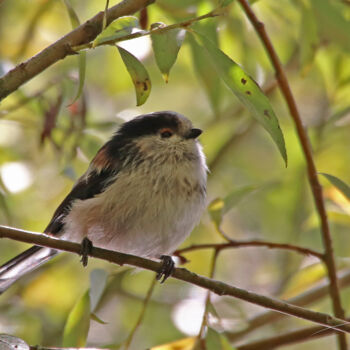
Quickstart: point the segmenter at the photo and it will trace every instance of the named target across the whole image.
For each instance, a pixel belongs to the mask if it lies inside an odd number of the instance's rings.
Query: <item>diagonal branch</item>
[[[104,15],[104,11],[102,11],[54,43],[26,61],[18,65],[0,79],[0,101],[32,78],[40,73],[53,64],[69,55],[76,54],[72,49],[72,46],[82,45],[91,41],[99,34],[102,28],[102,24]],[[124,0],[119,3],[108,10],[107,15],[107,24],[119,17],[132,14],[142,9],[156,0]]]
[[[291,115],[294,122],[304,155],[306,160],[308,177],[314,199],[315,204],[320,220],[323,243],[325,250],[325,263],[327,267],[330,284],[330,293],[332,300],[333,309],[334,313],[337,317],[344,318],[345,314],[341,304],[339,288],[337,279],[332,240],[321,186],[318,179],[317,172],[313,157],[312,150],[308,136],[302,123],[301,117],[291,90],[285,73],[279,58],[267,33],[262,22],[259,21],[247,0],[239,0],[246,15],[255,29],[262,42],[265,49],[275,70],[277,79],[282,93],[288,106]],[[347,344],[345,335],[339,335],[339,344],[341,350],[347,350]]]
[[[173,273],[172,277],[206,289],[221,296],[225,295],[240,299],[260,306],[322,325],[340,332],[350,333],[350,324],[346,323],[342,320],[324,313],[316,312],[306,309],[269,297],[255,293],[229,285],[225,283],[201,276],[182,268],[176,268]],[[49,237],[49,236],[4,226],[0,226],[0,237],[7,238],[69,252],[80,254],[81,248],[80,244]],[[162,263],[136,256],[94,247],[91,252],[90,256],[121,265],[127,264],[156,272],[161,268]]]

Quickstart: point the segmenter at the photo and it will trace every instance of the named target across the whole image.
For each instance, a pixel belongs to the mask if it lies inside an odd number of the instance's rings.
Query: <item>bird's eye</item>
[[[162,129],[160,132],[161,137],[164,138],[170,138],[173,134],[172,130],[168,129]]]

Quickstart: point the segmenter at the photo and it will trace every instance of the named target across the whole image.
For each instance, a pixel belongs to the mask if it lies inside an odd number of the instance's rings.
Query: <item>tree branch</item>
[[[95,38],[101,31],[104,14],[104,11],[102,11],[54,43],[26,61],[18,65],[0,79],[0,101],[26,82],[46,69],[53,64],[67,56],[75,53],[72,49],[73,46],[81,45],[89,42]],[[108,10],[107,15],[107,24],[119,17],[132,14],[142,9],[156,0],[124,0],[119,3]]]
[[[307,134],[302,123],[301,117],[291,90],[284,70],[278,56],[266,31],[263,23],[259,21],[247,0],[238,0],[246,15],[255,29],[262,42],[265,49],[275,70],[277,79],[282,93],[288,106],[291,115],[294,122],[301,146],[306,160],[308,177],[314,199],[315,204],[320,220],[323,243],[325,250],[325,263],[327,267],[330,284],[330,293],[332,300],[332,304],[334,313],[337,317],[344,318],[345,314],[341,304],[340,294],[338,285],[332,240],[330,232],[328,220],[323,197],[322,188],[319,182],[316,168],[313,157],[311,145]],[[338,339],[340,349],[347,350],[347,343],[345,335],[341,334]]]
[[[339,319],[323,313],[316,312],[306,309],[272,298],[268,297],[232,286],[225,283],[201,276],[182,268],[176,268],[173,273],[172,277],[195,285],[211,291],[221,296],[225,295],[233,297],[267,308],[319,324],[328,327],[330,327],[340,332],[346,332],[350,333],[350,324],[344,323],[344,320]],[[80,254],[81,248],[80,244],[49,237],[49,236],[4,226],[0,226],[0,237],[8,238],[24,242],[70,252]],[[117,264],[122,265],[126,264],[156,272],[158,272],[162,264],[158,262],[140,257],[99,248],[94,247],[91,252],[90,256],[108,261]]]
[[[186,252],[195,250],[208,249],[222,250],[231,248],[250,247],[266,247],[272,249],[281,249],[294,251],[300,254],[307,255],[311,255],[316,257],[321,260],[325,259],[324,258],[323,254],[311,249],[305,248],[298,246],[290,244],[286,244],[269,242],[256,240],[249,240],[245,241],[231,241],[227,243],[220,243],[204,244],[192,245],[175,251],[174,255],[178,256]]]

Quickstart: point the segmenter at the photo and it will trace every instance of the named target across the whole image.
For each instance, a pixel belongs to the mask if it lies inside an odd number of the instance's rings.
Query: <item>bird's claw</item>
[[[88,263],[88,256],[91,254],[93,246],[92,242],[86,237],[82,240],[81,245],[81,251],[80,249],[81,260],[80,260],[83,266],[86,267]]]
[[[162,255],[160,258],[162,262],[162,265],[159,271],[156,276],[156,279],[160,281],[160,283],[164,283],[167,278],[172,274],[174,270],[175,264],[171,257],[172,256]]]

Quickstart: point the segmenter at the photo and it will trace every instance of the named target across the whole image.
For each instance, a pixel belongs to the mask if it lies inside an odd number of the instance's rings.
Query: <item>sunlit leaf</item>
[[[193,65],[197,75],[209,99],[212,109],[216,114],[219,110],[219,106],[222,99],[222,87],[220,78],[211,60],[206,53],[205,49],[197,43],[193,36],[187,36],[191,47]],[[216,44],[218,39],[217,37],[216,24],[212,21],[208,21],[201,23],[196,23],[193,27],[195,30],[206,36]]]
[[[338,178],[332,175],[324,173],[319,173],[322,175],[326,177],[332,184],[333,185],[349,200],[350,200],[350,187],[344,182]]]
[[[217,228],[219,228],[221,224],[222,220],[222,216],[224,205],[224,201],[220,198],[216,198],[218,199],[215,199],[209,204],[208,209],[211,219]]]
[[[108,275],[106,271],[102,269],[95,269],[91,272],[90,277],[90,289],[89,293],[90,297],[90,302],[91,312],[93,312],[96,308],[104,291],[106,284]]]
[[[104,43],[115,40],[127,35],[131,34],[133,29],[139,27],[139,23],[138,18],[132,16],[123,16],[125,17],[120,17],[111,23],[97,36],[93,42],[92,46],[95,47]]]
[[[221,224],[224,215],[234,207],[246,196],[256,189],[255,187],[251,186],[246,186],[236,189],[230,193],[223,199],[219,198],[215,199],[209,204],[208,208],[209,214],[216,227],[219,228]]]
[[[6,334],[0,334],[0,349],[3,350],[29,350],[30,346],[23,340],[14,336]]]
[[[196,337],[188,337],[173,342],[154,347],[153,347],[149,350],[192,350],[196,340]]]
[[[152,45],[157,65],[161,72],[165,81],[168,82],[169,73],[177,58],[179,51],[184,39],[186,31],[178,28],[161,33],[155,33],[151,34]],[[166,25],[162,23],[158,22],[151,25],[152,29],[165,27]]]
[[[90,325],[90,300],[89,291],[86,291],[82,297],[78,301],[71,311],[68,317],[67,321],[65,325],[63,337],[63,347],[81,347],[85,346],[88,333]]]
[[[287,166],[287,156],[284,139],[278,120],[272,108],[268,99],[253,79],[236,63],[203,35],[196,33],[197,36],[209,54],[219,74],[225,83],[241,102],[249,109],[253,116],[268,132],[276,144]]]
[[[135,87],[137,102],[137,107],[145,103],[150,93],[151,89],[151,83],[149,75],[146,69],[143,65],[137,58],[122,47],[117,46],[118,49],[124,63],[131,77]]]
[[[326,276],[327,272],[323,263],[317,263],[310,266],[301,269],[296,272],[289,281],[285,289],[280,297],[283,299],[288,299],[294,297],[299,294],[306,291],[308,289],[324,278]]]

